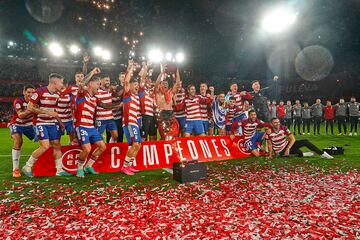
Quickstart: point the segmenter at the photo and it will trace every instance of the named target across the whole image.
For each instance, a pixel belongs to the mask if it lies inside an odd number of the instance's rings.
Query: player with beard
[[[140,149],[142,140],[140,131],[141,125],[141,111],[139,93],[139,76],[133,77],[134,64],[133,61],[129,61],[127,74],[124,81],[123,109],[123,130],[130,148],[128,149],[123,166],[120,170],[127,175],[135,175],[133,174],[139,171],[134,168],[133,164]]]
[[[116,107],[112,109],[112,110],[118,133],[117,143],[118,142],[123,142],[123,136],[122,123],[123,105],[122,101],[123,87],[120,85],[116,83],[112,83],[110,87],[113,94],[112,97],[112,102]],[[111,139],[111,135],[109,131],[106,131],[106,139],[107,143],[109,143]]]
[[[232,128],[232,132],[231,139],[234,139],[235,135],[235,129],[236,125],[238,125],[242,126],[243,134],[245,141],[251,138],[255,133],[258,126],[269,127],[270,127],[270,124],[261,120],[257,118],[257,114],[254,110],[250,110],[249,112],[249,116],[247,119],[243,119],[238,123],[233,123]]]
[[[208,110],[210,107],[212,100],[211,102],[210,94],[207,93],[208,87],[206,83],[205,82],[201,82],[203,83],[200,83],[200,94],[197,96],[202,99],[202,103],[200,106],[200,110],[203,126],[205,134],[208,132],[210,125],[209,119],[208,116]]]
[[[162,137],[162,139],[175,137],[172,135],[178,135],[178,127],[179,129],[178,123],[173,113],[173,98],[180,88],[180,75],[178,67],[175,74],[172,74],[172,77],[175,78],[175,83],[172,88],[169,88],[169,84],[166,78],[168,75],[168,69],[167,65],[162,66],[162,71],[159,75],[155,83],[155,94],[156,104],[159,110],[158,126],[160,134]]]
[[[140,92],[143,92],[143,97],[140,97],[141,106],[142,122],[142,137],[144,141],[155,141],[157,138],[157,122],[155,112],[155,101],[154,84],[151,80],[147,75],[148,71],[148,64],[143,62],[143,66],[139,74],[141,78],[140,87]]]
[[[201,104],[205,104],[208,105],[212,101],[211,98],[203,98],[198,95],[196,95],[196,90],[195,85],[191,84],[187,87],[188,95],[184,100],[185,109],[186,115],[185,136],[186,137],[190,137],[190,135],[194,132],[195,136],[205,136],[205,132],[203,123],[203,119],[201,115]]]
[[[117,141],[118,135],[117,127],[114,118],[112,109],[107,109],[102,107],[98,104],[95,111],[96,115],[96,126],[98,130],[101,135],[103,134],[105,130],[110,132],[111,136],[110,143],[113,143]],[[110,77],[106,75],[105,75],[101,77],[100,82],[100,87],[97,91],[96,97],[98,101],[104,104],[110,105],[112,104],[112,100],[113,94],[110,88]]]
[[[49,82],[48,86],[39,88],[37,89],[30,99],[27,107],[28,111],[35,113],[36,128],[40,146],[32,153],[22,170],[26,176],[33,177],[32,168],[37,159],[48,150],[51,145],[53,148],[53,156],[55,160],[56,172],[56,176],[67,176],[71,175],[63,170],[61,157],[62,157],[59,131],[60,127],[64,127],[56,111],[57,107],[57,102],[59,98],[59,93],[64,87],[63,80],[64,82],[64,77],[55,73],[49,74]]]
[[[23,141],[22,135],[24,135],[30,140],[34,140],[36,136],[35,130],[34,129],[32,120],[34,116],[32,112],[27,109],[28,104],[31,97],[35,90],[34,86],[30,85],[26,85],[23,90],[23,96],[15,99],[13,105],[15,111],[9,127],[10,129],[11,137],[14,141],[12,151],[13,173],[13,177],[20,177],[21,175],[19,168],[19,163]]]
[[[256,131],[256,133],[249,139],[244,142],[244,146],[245,146],[247,151],[251,152],[252,155],[256,157],[258,157],[266,154],[262,143],[266,138],[266,132],[270,132],[269,131],[268,127],[265,133],[262,130],[262,126],[260,125],[258,125]]]
[[[267,143],[269,147],[269,158],[273,158],[273,151],[281,156],[288,156],[291,154],[295,154],[299,157],[308,156],[313,156],[313,152],[309,152],[303,153],[299,148],[305,147],[318,154],[323,158],[328,159],[334,159],[329,154],[321,150],[309,141],[305,139],[301,140],[295,140],[295,138],[288,128],[280,124],[280,120],[277,118],[273,118],[271,121],[271,126],[270,131],[267,135]]]

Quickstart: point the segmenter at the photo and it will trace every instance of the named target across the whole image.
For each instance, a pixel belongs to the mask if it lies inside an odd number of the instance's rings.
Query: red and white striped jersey
[[[241,96],[240,92],[238,92],[234,94],[230,92],[229,91],[226,97],[228,98],[231,97],[235,97],[236,101],[236,106],[240,107],[240,109],[242,109],[243,103],[243,99],[247,100],[251,100],[253,98],[252,95],[248,92],[247,91],[245,96]]]
[[[58,106],[57,111],[62,122],[66,122],[74,120],[73,119],[73,113],[74,105],[75,103],[73,102],[75,97],[76,97],[78,90],[78,86],[76,86],[72,85],[67,87],[62,91],[60,92],[60,96],[58,100]]]
[[[59,97],[57,106],[57,110],[59,117],[62,121],[63,122],[67,122],[72,120],[73,119],[72,112],[72,105],[71,101],[72,97],[70,94],[64,94],[60,93],[60,97]]]
[[[123,112],[123,108],[122,107],[120,108],[117,107],[117,108],[112,109],[114,120],[117,120],[122,119]],[[122,97],[113,96],[112,99],[112,103],[117,104],[115,105],[120,105],[122,102]]]
[[[24,111],[27,109],[28,101],[27,103],[24,97],[18,97],[20,98],[16,98],[13,103],[13,106],[15,110],[13,117],[10,123],[13,124],[15,124],[21,126],[29,126],[33,124],[33,119],[34,115],[33,114],[29,114],[28,117],[24,118],[20,118],[17,113],[17,111]]]
[[[96,109],[96,120],[107,120],[114,119],[112,109],[106,109],[99,106],[97,106]],[[112,104],[112,92],[109,90],[98,89],[98,94],[94,95],[97,99],[97,101],[106,104]]]
[[[226,125],[232,125],[233,119],[235,117],[237,117],[241,115],[242,111],[240,107],[235,105],[236,106],[230,107],[230,105],[227,109],[226,115],[225,118]]]
[[[57,107],[57,103],[59,98],[59,94],[57,93],[50,93],[47,88],[48,87],[40,87],[42,88],[38,88],[32,96],[30,100],[31,103],[38,105],[41,110],[54,111],[56,111]],[[50,125],[55,124],[56,120],[55,118],[46,114],[37,114],[35,118],[36,118],[36,124],[39,125]]]
[[[181,91],[177,92],[174,97],[174,113],[176,118],[179,118],[186,117],[185,108],[184,100],[186,96],[185,91],[184,89],[181,89]]]
[[[149,84],[145,84],[144,88],[141,89],[143,96],[140,96],[141,93],[139,93],[139,95],[141,103],[141,114],[144,115],[150,116],[154,116],[155,108],[154,109],[155,103],[155,99],[154,86],[153,86]]]
[[[186,118],[186,120],[190,121],[195,120],[202,120],[201,114],[201,110],[200,105],[202,103],[202,99],[198,96],[194,96],[196,97],[187,97],[184,99]]]
[[[202,103],[200,105],[200,109],[201,117],[203,121],[209,120],[209,117],[208,110],[210,107],[211,100],[210,97],[206,96],[206,95],[204,96],[200,94],[197,96],[202,99]]]
[[[260,126],[269,127],[271,126],[269,124],[262,121],[258,119],[257,119],[253,122],[249,119],[243,119],[240,123],[240,124],[242,127],[243,135],[245,139],[245,140],[249,139],[255,134],[257,126],[262,125]]]
[[[65,93],[68,93],[74,96],[77,96],[78,91],[79,87],[75,85],[71,85],[67,87],[65,91],[67,92]]]
[[[140,100],[138,95],[134,94],[129,91],[124,93],[123,100],[123,126],[131,125],[135,126],[140,127],[138,122],[141,118]]]
[[[75,126],[77,127],[81,126],[82,127],[86,127],[91,128],[89,127],[94,127],[94,120],[95,112],[97,104],[97,99],[95,96],[91,96],[87,91],[85,91],[81,93],[78,93],[76,98],[75,105]]]
[[[287,136],[289,136],[291,133],[289,129],[285,126],[280,126],[280,128],[276,133],[275,131],[272,127],[271,129],[271,133],[266,135],[266,139],[268,139],[271,141],[273,149],[276,153],[279,153],[284,150],[288,143]]]

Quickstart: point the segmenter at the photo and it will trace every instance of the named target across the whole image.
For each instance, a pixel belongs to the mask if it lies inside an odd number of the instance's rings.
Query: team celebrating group
[[[106,133],[108,143],[122,142],[124,134],[129,146],[121,172],[131,176],[138,171],[133,164],[143,141],[153,141],[158,139],[158,132],[163,140],[181,136],[230,135],[231,139],[238,135],[245,137],[244,146],[256,156],[261,156],[263,151],[270,159],[274,152],[282,156],[294,154],[298,156],[311,156],[312,152],[303,153],[300,149],[303,145],[324,158],[331,159],[330,155],[322,151],[307,140],[296,141],[289,129],[292,121],[300,134],[300,121],[307,127],[309,122],[302,120],[302,113],[310,109],[314,120],[314,133],[319,133],[318,127],[321,121],[316,114],[320,111],[315,104],[311,107],[305,104],[303,108],[298,100],[295,105],[280,103],[272,112],[273,104],[268,104],[262,92],[259,81],[253,81],[251,93],[246,91],[238,92],[237,83],[231,83],[229,93],[219,92],[215,95],[215,88],[201,82],[199,94],[197,94],[195,85],[191,84],[183,88],[178,68],[171,65],[162,65],[160,73],[155,81],[150,80],[154,71],[148,63],[140,65],[129,59],[127,70],[119,74],[118,84],[111,84],[109,75],[103,75],[98,67],[86,74],[88,61],[84,61],[83,70],[75,73],[75,85],[64,86],[64,76],[54,73],[50,74],[48,86],[35,89],[31,84],[24,87],[23,96],[14,100],[15,114],[9,126],[14,143],[12,151],[13,167],[13,177],[21,176],[19,162],[24,135],[31,140],[39,141],[39,146],[30,156],[21,171],[27,176],[33,177],[32,169],[37,159],[51,146],[56,168],[56,176],[71,176],[62,168],[60,137],[66,133],[70,140],[69,144],[80,145],[81,151],[77,164],[76,176],[82,178],[87,174],[98,174],[92,166],[107,147],[102,135]],[[359,111],[359,104],[352,99],[351,104],[356,106]],[[266,150],[260,143],[266,141]],[[341,100],[336,109],[345,102]],[[326,111],[326,107],[321,106],[321,111]],[[97,145],[93,152],[92,145]]]

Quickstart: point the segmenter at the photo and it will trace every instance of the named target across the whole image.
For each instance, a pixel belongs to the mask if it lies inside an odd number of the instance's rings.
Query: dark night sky
[[[88,48],[99,43],[109,46],[115,56],[114,61],[123,62],[119,52],[129,52],[129,46],[123,40],[123,36],[133,36],[141,41],[135,52],[145,54],[151,46],[159,46],[175,51],[184,50],[188,58],[187,64],[208,76],[236,76],[242,79],[267,78],[275,73],[285,78],[299,78],[295,70],[295,58],[299,52],[307,46],[320,45],[328,49],[335,61],[331,74],[340,74],[344,78],[353,78],[359,74],[360,39],[358,31],[360,20],[360,0],[323,0],[263,1],[257,0],[217,1],[204,0],[182,1],[168,0],[164,1],[154,0],[113,1],[110,10],[98,10],[90,1],[82,0],[77,1],[63,0],[63,13],[54,4],[62,0],[50,0],[42,2],[53,2],[54,15],[60,12],[58,20],[52,23],[41,23],[31,16],[25,6],[25,2],[41,2],[33,0],[26,1],[16,0],[3,0],[0,4],[0,32],[2,48],[10,39],[31,49],[25,55],[39,54],[44,56],[44,43],[53,39],[68,43],[83,41],[82,48]],[[294,27],[285,33],[274,36],[262,33],[259,27],[259,23],[265,10],[280,3],[288,5],[298,12],[298,18]],[[26,29],[37,39],[31,43],[24,35]],[[139,31],[145,32],[143,37],[138,36]],[[107,19],[105,26],[101,24]]]

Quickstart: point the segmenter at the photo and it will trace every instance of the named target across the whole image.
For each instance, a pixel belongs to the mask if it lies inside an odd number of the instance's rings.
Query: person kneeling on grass
[[[313,156],[313,152],[303,152],[299,149],[302,147],[306,147],[312,151],[318,154],[323,158],[328,159],[333,159],[333,157],[326,152],[322,151],[308,140],[304,139],[305,140],[295,140],[295,138],[288,128],[280,124],[280,120],[277,118],[272,118],[271,123],[272,128],[270,130],[266,135],[267,143],[269,147],[269,158],[272,158],[273,154],[273,150],[281,156],[288,156],[291,154],[295,154],[299,157],[308,156]]]
[[[262,144],[263,140],[266,139],[266,132],[262,132],[262,126],[258,125],[256,130],[258,131],[249,139],[244,142],[244,146],[246,147],[247,151],[251,152],[252,155],[256,157],[263,156],[267,155],[263,145]]]

